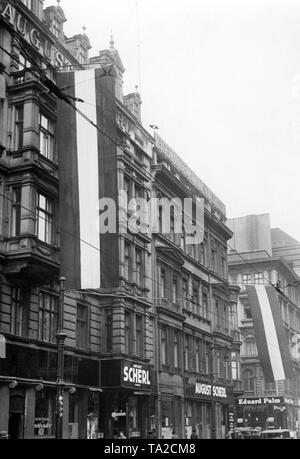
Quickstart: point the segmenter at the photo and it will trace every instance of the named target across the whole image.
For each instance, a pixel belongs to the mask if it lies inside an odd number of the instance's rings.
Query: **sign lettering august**
[[[0,2],[0,16],[9,24],[30,44],[51,64],[56,67],[61,67],[65,65],[71,65],[69,61],[64,56],[56,47],[52,45],[45,35],[32,24],[8,2]]]

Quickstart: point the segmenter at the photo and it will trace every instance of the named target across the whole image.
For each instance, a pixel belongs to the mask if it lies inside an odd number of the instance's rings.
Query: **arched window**
[[[255,377],[253,371],[249,369],[248,369],[243,372],[243,387],[245,392],[254,392]]]

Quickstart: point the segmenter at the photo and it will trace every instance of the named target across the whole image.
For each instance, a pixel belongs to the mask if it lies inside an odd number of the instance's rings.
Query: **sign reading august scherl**
[[[195,395],[198,395],[210,397],[225,399],[227,399],[227,394],[226,387],[220,386],[212,385],[205,383],[197,382],[195,386]]]

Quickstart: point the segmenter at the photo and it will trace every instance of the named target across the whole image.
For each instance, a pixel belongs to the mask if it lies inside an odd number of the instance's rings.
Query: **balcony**
[[[60,265],[59,264],[59,247],[46,244],[39,240],[36,236],[30,235],[23,235],[19,237],[9,238],[5,240],[6,251],[5,256],[6,260],[4,272],[7,276],[20,280],[32,282],[39,281],[45,282],[45,280],[50,281],[59,274]]]
[[[160,312],[166,315],[171,316],[172,316],[183,321],[185,317],[182,312],[181,302],[179,301],[178,301],[174,303],[170,300],[166,298],[162,298],[158,301],[157,308],[158,312]]]

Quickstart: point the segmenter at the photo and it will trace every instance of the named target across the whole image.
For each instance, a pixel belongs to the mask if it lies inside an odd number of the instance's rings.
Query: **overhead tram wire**
[[[71,102],[68,95],[62,92],[62,90],[45,75],[41,68],[38,75],[34,74],[34,76],[41,79],[41,81],[44,85],[50,92],[73,108],[77,112],[89,123],[94,127],[114,144],[118,147],[122,149],[120,144],[115,141],[111,136],[104,131],[104,129],[99,126],[95,123]],[[238,252],[234,249],[228,244],[228,248],[230,249],[244,261],[252,270],[258,274],[262,274]],[[20,64],[18,59],[13,55],[1,46],[0,48],[6,53],[13,59]],[[264,275],[263,277],[267,283],[276,290],[278,290]],[[97,250],[100,250],[87,242],[82,240],[82,242],[88,245]],[[221,284],[227,285],[229,284],[224,281],[219,283]],[[29,67],[28,71],[33,72]],[[150,278],[148,278],[154,282],[157,282]],[[25,65],[21,64],[25,69]],[[201,229],[205,231],[205,228],[201,228]],[[36,67],[38,68],[37,64],[35,63]]]

